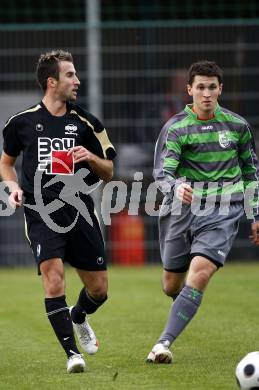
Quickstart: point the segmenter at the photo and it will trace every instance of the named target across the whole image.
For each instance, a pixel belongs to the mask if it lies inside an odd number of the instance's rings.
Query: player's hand
[[[193,190],[189,184],[185,183],[181,183],[176,189],[176,197],[180,200],[185,204],[189,204],[192,202],[193,198]]]
[[[67,156],[73,154],[74,162],[77,163],[82,161],[91,162],[94,160],[94,154],[82,146],[76,146],[68,150]]]
[[[257,245],[259,245],[259,221],[257,222],[252,223],[251,227],[252,235],[250,236],[249,237],[252,242],[253,243]]]
[[[23,191],[20,189],[15,189],[10,195],[8,199],[10,206],[14,209],[21,206],[22,205],[22,201]]]

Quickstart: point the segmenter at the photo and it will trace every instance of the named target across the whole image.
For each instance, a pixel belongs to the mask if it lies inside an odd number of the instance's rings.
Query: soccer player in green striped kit
[[[252,220],[252,233],[251,238],[254,244],[259,245],[258,178],[257,159],[251,130],[246,120],[234,113],[219,106],[218,101],[222,91],[222,71],[215,62],[199,61],[191,65],[188,74],[187,90],[194,103],[186,105],[184,110],[170,119],[163,128],[158,139],[155,152],[154,175],[157,184],[165,195],[159,217],[160,248],[163,265],[162,283],[164,292],[174,300],[166,326],[147,358],[147,362],[162,363],[172,363],[172,354],[169,348],[196,314],[209,281],[216,271],[223,266],[238,230],[239,222],[245,211]],[[248,190],[250,208],[245,207]]]

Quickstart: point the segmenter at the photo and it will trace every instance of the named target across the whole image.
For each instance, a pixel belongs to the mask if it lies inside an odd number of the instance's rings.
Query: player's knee
[[[89,293],[94,300],[101,302],[107,299],[107,288],[104,286],[94,286],[93,288],[89,289]]]
[[[170,275],[164,275],[162,279],[162,289],[165,295],[166,295],[173,298],[174,300],[181,290],[183,282],[182,278],[180,278]]]
[[[44,275],[44,284],[45,292],[46,292],[48,296],[58,296],[64,294],[64,279],[62,274],[58,273],[53,273],[53,272],[46,275]]]
[[[171,284],[164,281],[163,280],[162,287],[164,294],[168,296],[173,298],[174,297],[179,293],[178,289],[174,288],[176,287],[171,285]]]
[[[40,266],[40,270],[42,275],[43,284],[45,292],[48,297],[53,297],[60,296],[64,294],[65,287],[64,274],[64,267],[62,261],[59,259],[52,259],[54,260],[45,261],[41,262]]]
[[[87,289],[91,297],[95,300],[100,302],[105,300],[107,298],[108,282],[107,277],[106,275],[102,276],[101,275],[96,278],[95,278],[87,285]]]
[[[212,262],[207,259],[199,258],[194,258],[192,261],[189,273],[187,279],[186,284],[191,286],[200,290],[204,290],[213,274],[217,271],[217,266]]]
[[[207,285],[212,275],[212,274],[209,270],[203,269],[205,270],[200,270],[193,274],[192,277],[193,282],[192,285],[196,288],[201,290],[205,288]]]
[[[162,285],[162,289],[165,295],[170,296],[171,289],[164,283]]]

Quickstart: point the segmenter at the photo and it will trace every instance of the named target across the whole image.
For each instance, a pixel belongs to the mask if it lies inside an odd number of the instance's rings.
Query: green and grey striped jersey
[[[258,189],[258,166],[253,137],[249,126],[245,119],[230,111],[217,105],[213,119],[204,121],[197,119],[197,115],[192,111],[192,105],[187,105],[184,110],[170,119],[162,129],[156,145],[154,167],[154,177],[159,187],[164,193],[172,191],[177,180],[191,183],[194,188],[194,194],[203,197],[214,195],[221,196],[228,193],[232,202],[243,200],[244,192],[247,188]],[[254,205],[257,209],[257,200]],[[193,183],[203,184],[197,186]],[[254,215],[259,214],[255,210]]]

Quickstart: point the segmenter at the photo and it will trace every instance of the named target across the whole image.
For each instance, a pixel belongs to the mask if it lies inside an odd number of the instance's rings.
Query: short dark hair
[[[188,71],[188,85],[192,85],[193,82],[196,75],[212,77],[217,77],[220,84],[222,84],[223,80],[223,72],[221,68],[214,62],[213,61],[201,60],[203,61],[196,62],[191,65]]]
[[[47,88],[47,81],[48,77],[52,77],[59,81],[59,63],[62,61],[74,62],[71,53],[59,49],[57,50],[53,50],[49,52],[40,55],[37,65],[36,70],[36,78],[39,85],[44,93]]]

